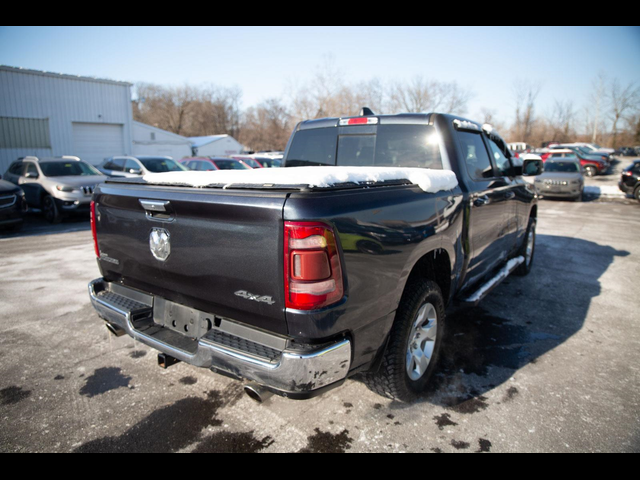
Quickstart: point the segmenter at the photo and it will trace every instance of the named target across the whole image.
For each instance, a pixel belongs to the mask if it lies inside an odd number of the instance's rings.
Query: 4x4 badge
[[[170,236],[168,231],[164,229],[154,228],[151,232],[149,242],[151,252],[156,259],[165,262],[170,255],[171,251]]]
[[[271,296],[263,296],[254,294],[244,291],[238,291],[234,293],[235,295],[245,299],[267,304],[272,305],[275,303]]]

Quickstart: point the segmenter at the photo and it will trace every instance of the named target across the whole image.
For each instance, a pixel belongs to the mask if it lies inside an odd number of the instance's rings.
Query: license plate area
[[[193,339],[199,339],[212,329],[216,320],[213,315],[188,307],[171,302],[163,298],[155,296],[154,307],[153,313],[154,323]]]

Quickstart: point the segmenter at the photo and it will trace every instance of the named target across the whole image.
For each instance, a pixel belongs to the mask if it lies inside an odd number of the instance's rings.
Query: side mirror
[[[37,179],[39,176],[37,174],[30,172],[28,173],[26,173],[25,178],[32,179]]]
[[[544,170],[544,165],[543,160],[531,159],[529,160],[523,160],[523,167],[516,167],[516,174],[524,176],[537,176],[542,174]],[[520,170],[520,172],[517,171]]]
[[[143,172],[139,169],[130,169],[129,172],[131,174],[137,175],[141,175],[142,173]]]

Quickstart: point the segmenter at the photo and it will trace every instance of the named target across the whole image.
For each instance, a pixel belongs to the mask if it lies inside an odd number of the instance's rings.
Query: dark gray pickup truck
[[[493,129],[452,115],[434,114],[367,115],[306,121],[297,125],[285,151],[284,167],[279,174],[290,181],[216,181],[216,177],[201,177],[198,186],[187,180],[155,176],[132,179],[110,179],[95,190],[92,207],[92,226],[101,277],[88,285],[92,303],[113,334],[127,334],[160,351],[159,362],[164,368],[179,360],[245,381],[247,394],[259,401],[272,392],[292,399],[308,399],[342,383],[359,372],[376,393],[409,402],[423,390],[436,364],[446,321],[445,310],[453,300],[475,304],[510,273],[528,274],[534,257],[537,202],[535,189],[522,179],[523,172],[537,176],[542,168],[539,161],[519,163]],[[297,172],[342,170],[385,173],[365,182],[347,175],[342,181],[291,181]],[[454,181],[443,188],[423,188],[406,173],[418,170],[427,176],[448,173]]]

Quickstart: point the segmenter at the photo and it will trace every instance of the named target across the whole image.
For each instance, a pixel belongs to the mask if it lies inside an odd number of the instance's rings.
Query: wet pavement
[[[640,450],[640,322],[637,309],[640,296],[640,204],[624,200],[611,203],[541,202],[535,267],[529,277],[510,277],[477,308],[449,310],[443,359],[428,392],[412,405],[395,403],[372,393],[356,378],[320,397],[302,403],[275,397],[260,407],[243,394],[241,383],[180,363],[166,370],[158,369],[155,351],[126,337],[111,338],[90,305],[85,285],[99,276],[87,221],[70,221],[50,229],[44,224],[30,225],[20,234],[0,236],[0,452],[401,452],[510,452],[613,451],[636,452]]]

